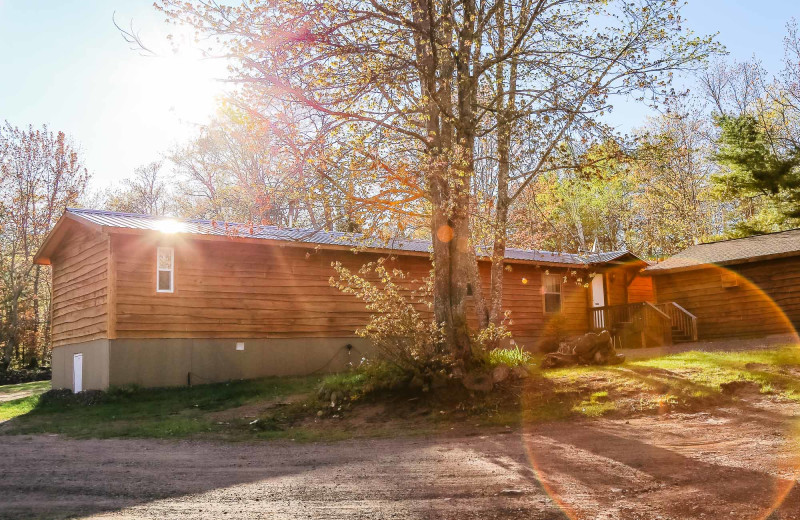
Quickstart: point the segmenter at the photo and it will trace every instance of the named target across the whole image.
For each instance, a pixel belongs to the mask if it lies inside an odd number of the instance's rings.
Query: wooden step
[[[672,338],[674,342],[685,342],[690,341],[692,340],[691,336],[685,334],[678,331],[673,330],[672,333]]]

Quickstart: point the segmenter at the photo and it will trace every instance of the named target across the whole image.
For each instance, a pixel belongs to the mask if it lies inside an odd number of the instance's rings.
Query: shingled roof
[[[417,253],[430,253],[431,241],[401,238],[386,241],[365,237],[361,234],[259,225],[250,226],[246,224],[196,219],[179,219],[138,214],[89,209],[67,208],[63,217],[98,226],[107,230],[120,229],[147,231],[166,231],[177,233],[252,239],[329,247],[343,246],[365,248],[371,250]],[[554,265],[590,266],[619,261],[627,257],[637,258],[626,250],[583,255],[539,250],[507,248],[506,259]],[[55,228],[37,254],[37,259],[47,263],[52,245],[49,239],[56,233]]]
[[[695,269],[706,267],[710,265],[728,265],[775,258],[800,255],[800,228],[787,231],[695,245],[655,265],[648,267],[644,272],[656,274]]]

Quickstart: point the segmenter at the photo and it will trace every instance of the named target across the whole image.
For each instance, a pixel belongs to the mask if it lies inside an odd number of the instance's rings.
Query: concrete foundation
[[[104,389],[110,386],[133,384],[146,387],[182,386],[270,376],[285,376],[344,371],[350,364],[357,365],[363,357],[369,357],[372,349],[368,341],[362,338],[309,338],[301,339],[132,339],[100,340],[58,347],[53,350],[53,388],[72,388],[72,362],[74,353],[83,353],[83,389]]]
[[[52,388],[57,389],[73,389],[73,362],[75,354],[83,354],[83,372],[82,381],[84,390],[95,390],[104,389],[109,386],[109,339],[101,339],[53,348],[52,357]]]

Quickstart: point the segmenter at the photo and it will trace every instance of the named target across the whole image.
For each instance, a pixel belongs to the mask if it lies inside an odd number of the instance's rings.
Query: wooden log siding
[[[736,265],[725,268],[713,268],[687,271],[653,276],[656,296],[659,303],[675,301],[697,316],[699,339],[789,333],[800,325],[800,297],[797,292],[800,285],[800,259],[795,257]],[[735,273],[740,277],[736,286],[726,288],[722,278],[725,273]]]
[[[628,274],[625,269],[621,267],[609,269],[605,274],[606,278],[607,302],[608,306],[624,305],[629,303],[627,285],[627,278]]]
[[[355,273],[363,264],[385,255],[298,247],[195,240],[180,237],[138,236],[121,234],[111,236],[116,284],[115,294],[116,338],[265,338],[352,337],[355,330],[366,323],[369,315],[361,301],[330,286],[329,279],[334,273],[330,262],[339,261]],[[544,314],[541,288],[543,268],[532,265],[515,264],[505,277],[504,306],[512,312],[512,331],[519,341],[531,341],[541,336],[545,323],[553,317]],[[572,334],[587,331],[587,290],[571,277],[563,286],[562,305],[567,330]],[[155,293],[155,250],[160,245],[175,248],[175,293]],[[405,284],[410,290],[429,274],[430,262],[427,256],[398,255],[387,265],[410,273]],[[489,287],[489,264],[480,266],[486,292]],[[566,269],[559,268],[551,272],[566,273]],[[475,325],[474,311],[469,315]],[[427,314],[427,305],[419,309]]]
[[[54,258],[52,276],[52,341],[54,347],[108,337],[108,269],[109,237],[80,226],[76,226],[65,235],[57,256]]]
[[[503,308],[512,312],[510,329],[516,342],[534,348],[543,335],[553,333],[552,325],[563,327],[562,333],[568,335],[584,333],[588,330],[588,289],[583,285],[588,279],[588,271],[581,269],[539,266],[528,264],[509,263],[504,276]],[[562,284],[562,309],[560,313],[548,314],[544,313],[543,278],[546,273],[567,277],[567,281]],[[490,267],[488,262],[481,262],[481,275],[483,283],[484,294],[488,294],[490,285]],[[475,328],[478,322],[474,314],[472,298],[470,298],[469,318],[471,327]],[[576,271],[576,276],[571,275],[572,271]],[[582,282],[577,282],[577,278],[581,278]]]
[[[655,300],[652,277],[637,275],[629,285],[627,291],[629,303],[649,302],[653,303]]]
[[[637,266],[633,265],[625,265],[613,267],[605,271],[604,275],[606,278],[606,297],[607,305],[612,306],[630,304],[628,303],[655,302],[653,290],[652,280],[648,275],[647,277],[639,275]]]

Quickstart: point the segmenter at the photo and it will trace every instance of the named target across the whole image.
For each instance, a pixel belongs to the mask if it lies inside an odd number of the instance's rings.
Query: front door
[[[592,299],[593,307],[601,307],[605,306],[604,283],[604,277],[602,273],[598,273],[592,278],[591,287]]]
[[[598,273],[592,278],[591,285],[592,308],[605,307],[605,297],[604,276],[602,273]],[[592,323],[594,330],[601,330],[606,328],[604,311],[592,312],[593,322]]]
[[[82,391],[82,379],[83,371],[82,362],[83,358],[82,353],[74,354],[73,363],[73,392],[77,393]]]

